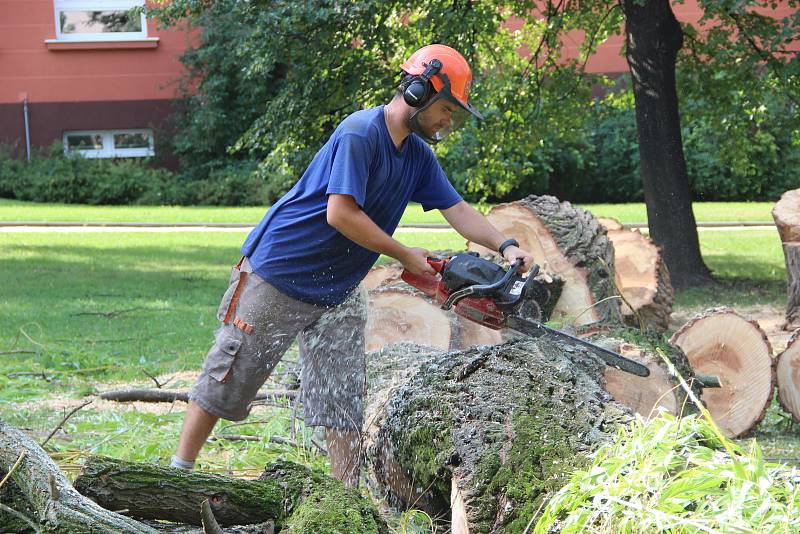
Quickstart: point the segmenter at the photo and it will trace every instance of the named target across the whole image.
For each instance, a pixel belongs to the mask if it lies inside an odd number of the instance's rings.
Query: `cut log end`
[[[717,375],[721,378],[722,388],[707,389],[703,391],[702,399],[715,421],[729,438],[745,435],[764,417],[774,391],[774,364],[771,347],[764,332],[757,323],[746,319],[731,309],[722,307],[708,310],[696,316],[674,334],[670,342],[680,347],[686,354],[693,369],[699,374]]]
[[[785,411],[792,415],[794,421],[800,423],[800,329],[793,334],[786,349],[778,358],[776,368],[776,372],[778,395],[780,404]]]

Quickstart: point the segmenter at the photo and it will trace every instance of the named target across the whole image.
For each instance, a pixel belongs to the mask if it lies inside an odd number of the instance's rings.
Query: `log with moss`
[[[522,533],[545,498],[566,482],[571,471],[585,464],[587,455],[612,437],[620,424],[628,424],[633,412],[613,399],[604,387],[604,363],[585,349],[547,337],[536,340],[519,339],[495,346],[452,352],[407,345],[388,347],[371,355],[369,363],[369,397],[366,434],[369,480],[397,508],[423,508],[433,517],[445,518],[452,523],[452,533]],[[666,354],[681,360],[683,354],[665,345]],[[691,371],[683,359],[681,366],[690,377]]]
[[[282,533],[339,532],[386,533],[387,528],[374,506],[353,490],[346,489],[339,481],[296,464],[285,462],[272,463],[258,480],[244,480],[215,474],[192,472],[149,464],[127,462],[106,458],[90,458],[73,487],[46,453],[23,433],[0,422],[0,471],[8,473],[23,450],[25,455],[10,477],[17,489],[7,497],[15,508],[0,515],[0,520],[58,533],[119,533],[192,532],[185,525],[201,525],[201,505],[207,500],[215,521],[226,528],[233,525],[261,525],[251,531],[264,531],[263,526],[270,525]],[[140,519],[164,520],[171,523],[157,529]],[[110,510],[125,510],[125,516]]]

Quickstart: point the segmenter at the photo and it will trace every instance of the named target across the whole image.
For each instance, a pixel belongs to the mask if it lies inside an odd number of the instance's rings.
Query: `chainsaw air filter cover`
[[[446,289],[451,292],[473,285],[490,285],[501,279],[506,272],[502,267],[491,262],[480,258],[476,252],[458,253],[451,257],[442,273],[442,281]]]

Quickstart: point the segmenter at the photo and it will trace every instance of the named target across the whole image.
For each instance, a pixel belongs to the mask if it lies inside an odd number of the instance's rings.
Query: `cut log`
[[[600,218],[599,221],[608,229],[608,236],[614,247],[615,280],[617,287],[624,298],[621,307],[622,314],[626,324],[657,332],[665,332],[668,327],[674,301],[674,291],[670,282],[668,270],[659,249],[649,238],[638,231],[625,229],[619,222],[613,219]]]
[[[649,377],[639,377],[611,367],[606,367],[604,371],[605,388],[615,400],[646,419],[657,416],[662,410],[675,415],[694,412],[695,408],[687,398],[687,394],[677,380],[660,354],[664,354],[679,374],[685,378],[694,376],[686,355],[679,348],[667,345],[659,335],[644,335],[636,330],[619,329],[615,331],[602,332],[602,337],[592,336],[590,340],[624,356],[647,366],[650,371]],[[694,383],[693,390],[698,397],[701,393],[700,384]]]
[[[368,399],[366,441],[370,479],[376,490],[399,508],[420,507],[433,516],[452,519],[452,532],[522,532],[547,494],[565,483],[570,470],[585,463],[587,453],[610,438],[619,424],[627,423],[631,416],[627,408],[612,399],[604,387],[604,363],[585,350],[547,336],[534,340],[515,340],[494,346],[447,353],[436,349],[405,345],[386,347],[368,357]],[[692,373],[684,359],[687,375]]]
[[[773,208],[772,213],[783,247],[788,280],[787,293],[788,300],[787,304],[786,319],[784,326],[784,330],[793,330],[800,326],[800,189],[796,189],[785,192]]]
[[[800,241],[800,189],[795,189],[784,193],[774,207],[772,211],[772,215],[779,233],[781,241],[784,243]]]
[[[620,304],[613,284],[614,270],[613,250],[604,227],[587,211],[574,207],[568,202],[560,202],[553,196],[529,196],[522,200],[494,207],[487,217],[502,234],[516,238],[522,248],[532,253],[536,262],[546,271],[557,275],[565,281],[563,290],[552,314],[553,319],[572,322],[579,326],[601,321],[621,322]],[[469,248],[483,253],[492,252],[476,244],[470,244]]]
[[[730,437],[738,437],[747,433],[763,419],[774,392],[775,372],[771,346],[765,333],[755,321],[748,320],[730,308],[720,307],[707,310],[697,315],[676,332],[669,341],[684,350],[695,373],[720,376],[722,387],[704,390],[702,399],[718,426]]]
[[[403,269],[399,262],[391,262],[391,263],[372,268],[362,282],[366,289],[370,291],[382,285],[386,282],[393,282],[398,280],[402,273]]]
[[[396,343],[408,342],[432,346],[446,350],[450,348],[453,331],[453,319],[452,314],[441,309],[421,293],[408,286],[404,287],[386,287],[371,291],[369,298],[369,311],[366,329],[366,350],[371,351]]]
[[[783,249],[788,280],[787,291],[787,305],[785,317],[785,322],[783,328],[786,330],[793,330],[800,326],[800,242],[783,242]]]
[[[800,330],[796,330],[793,334],[786,348],[777,359],[776,372],[778,393],[780,405],[793,417],[794,421],[800,423]]]
[[[90,533],[95,534],[115,533],[200,532],[181,525],[162,525],[157,529],[145,523],[110,511],[123,509],[137,517],[201,524],[201,503],[207,498],[217,521],[224,525],[240,521],[247,524],[272,522],[285,533],[316,532],[354,532],[387,533],[387,528],[374,507],[354,490],[347,490],[339,481],[288,461],[271,464],[257,482],[210,474],[102,458],[91,458],[73,487],[46,453],[22,432],[0,422],[0,472],[8,472],[22,450],[27,454],[11,476],[15,490],[13,495],[3,494],[3,501],[12,503],[16,512],[33,519],[48,532],[68,534]],[[263,528],[225,528],[226,532],[264,532]],[[3,521],[14,515],[4,512],[0,517]],[[76,488],[93,499],[79,493]]]

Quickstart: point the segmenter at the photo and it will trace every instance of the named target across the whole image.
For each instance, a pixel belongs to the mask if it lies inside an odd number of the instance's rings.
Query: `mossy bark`
[[[207,498],[219,523],[245,525],[272,522],[277,531],[284,533],[387,533],[388,529],[375,508],[356,491],[345,488],[339,481],[296,464],[281,462],[269,465],[259,480],[247,480],[103,458],[89,459],[85,472],[72,486],[45,451],[20,431],[0,422],[0,471],[8,472],[22,451],[26,455],[11,476],[18,492],[11,486],[4,491],[14,490],[10,497],[3,492],[4,504],[29,517],[46,532],[77,534],[192,532],[186,525],[172,524],[155,528],[144,522],[109,511],[124,509],[132,516],[200,525],[200,504]],[[6,511],[0,517],[2,528],[16,528],[20,521]],[[251,532],[252,527],[225,528],[232,532]],[[80,494],[77,488],[99,502]]]
[[[394,367],[399,380],[380,379],[372,381],[371,394],[386,387],[392,390],[378,406],[377,427],[372,429],[368,454],[373,475],[393,502],[402,507],[422,507],[435,516],[449,516],[453,483],[463,499],[469,533],[521,533],[545,496],[565,483],[571,471],[583,464],[587,453],[610,439],[618,424],[630,421],[630,412],[613,401],[602,385],[603,362],[593,355],[549,338],[517,340],[494,346],[449,353],[397,347],[398,354],[387,348],[372,357],[396,362],[407,357],[407,366],[377,365],[384,372]]]

